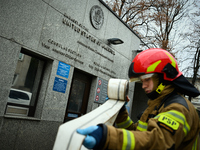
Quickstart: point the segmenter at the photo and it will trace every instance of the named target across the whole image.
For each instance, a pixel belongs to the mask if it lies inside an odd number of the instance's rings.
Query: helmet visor
[[[135,77],[129,79],[129,82],[139,82],[144,79],[149,78],[151,78],[154,74],[155,76],[155,73],[152,73],[148,74],[142,75],[138,77],[133,78]]]
[[[140,78],[140,80],[148,78],[150,78],[156,73],[152,73],[148,74],[142,75],[138,78]]]

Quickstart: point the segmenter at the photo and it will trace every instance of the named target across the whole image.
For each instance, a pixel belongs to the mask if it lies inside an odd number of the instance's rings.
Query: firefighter
[[[199,146],[198,139],[199,138],[200,124],[199,118],[195,108],[189,100],[183,96],[186,95],[193,97],[200,95],[199,91],[191,84],[187,80],[178,69],[178,65],[174,57],[170,53],[165,50],[157,48],[152,48],[139,53],[133,60],[130,66],[128,75],[131,81],[138,78],[142,83],[142,87],[149,99],[148,102],[148,106],[141,116],[137,123],[134,123],[129,117],[124,105],[123,106],[116,120],[116,125],[118,128],[112,126],[108,126],[104,124],[100,124],[96,126],[91,126],[85,129],[77,129],[78,134],[86,135],[83,144],[87,149],[93,149],[132,150],[197,150]]]

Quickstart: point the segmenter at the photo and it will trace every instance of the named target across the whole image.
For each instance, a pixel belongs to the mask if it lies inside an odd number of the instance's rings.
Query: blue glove
[[[77,133],[84,135],[86,135],[86,137],[83,142],[83,144],[86,148],[91,149],[95,148],[96,146],[97,148],[101,140],[103,135],[103,131],[102,127],[98,126],[90,126],[90,127],[83,129],[77,129]]]
[[[105,99],[106,102],[109,98],[108,96],[108,94]]]

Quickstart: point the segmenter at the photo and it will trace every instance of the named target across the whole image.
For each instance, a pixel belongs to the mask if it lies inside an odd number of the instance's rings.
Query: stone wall
[[[78,0],[74,1],[68,0],[28,0],[30,1],[21,0],[17,1],[13,0],[1,0],[0,19],[0,73],[1,71],[0,90],[0,149],[30,149],[51,149],[58,127],[63,121],[68,100],[74,69],[76,68],[92,75],[93,76],[87,112],[93,111],[98,104],[94,103],[96,89],[95,89],[98,77],[108,80],[110,78],[119,78],[128,79],[127,73],[129,65],[133,57],[133,51],[137,50],[141,41],[136,34],[131,30],[99,0]],[[46,60],[46,64],[43,81],[40,87],[36,109],[33,117],[25,117],[5,115],[9,91],[12,85],[12,82],[19,54],[22,51],[29,54],[33,54]],[[70,65],[70,69],[68,78],[61,77],[59,78],[67,80],[66,92],[62,93],[52,90],[54,84],[59,62],[63,62]],[[92,12],[96,8],[102,10],[103,14],[101,20],[96,20],[90,17]],[[119,45],[112,45],[106,40],[110,38],[119,38],[125,42]],[[129,96],[132,100],[134,93],[134,84],[130,84]],[[92,25],[92,19],[97,22],[99,26]],[[132,101],[129,105],[131,111]]]

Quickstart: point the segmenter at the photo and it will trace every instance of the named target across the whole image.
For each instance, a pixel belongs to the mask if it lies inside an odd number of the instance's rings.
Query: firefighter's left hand
[[[125,105],[127,105],[127,104],[130,100],[129,96],[127,94],[126,99]]]
[[[125,105],[127,105],[127,104],[130,100],[129,96],[127,94],[126,98],[125,102],[126,100]],[[105,100],[106,102],[109,98],[110,97],[106,96]]]

